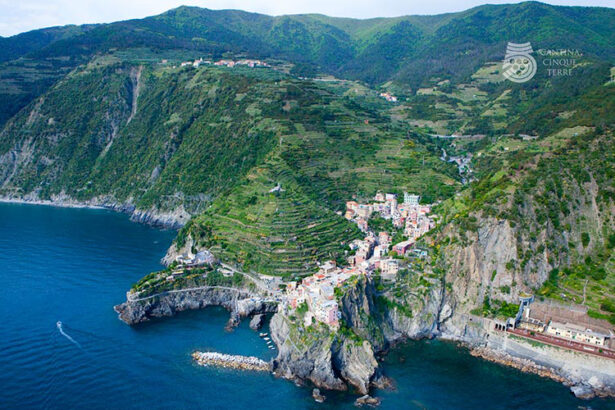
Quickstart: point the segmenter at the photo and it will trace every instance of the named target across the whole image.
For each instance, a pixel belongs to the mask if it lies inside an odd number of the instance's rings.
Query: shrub
[[[587,232],[583,232],[581,235],[581,240],[584,247],[587,247],[589,244],[590,240],[590,236]]]

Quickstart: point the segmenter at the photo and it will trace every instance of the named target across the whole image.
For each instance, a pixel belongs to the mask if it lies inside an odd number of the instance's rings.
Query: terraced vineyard
[[[289,121],[278,121],[275,127],[280,130],[278,143],[261,164],[253,167],[243,180],[216,199],[208,209],[185,228],[180,238],[190,236],[197,241],[197,247],[207,247],[228,263],[236,263],[244,270],[289,277],[314,271],[316,261],[342,258],[347,242],[362,236],[357,227],[340,216],[346,202],[354,197],[373,196],[378,190],[401,193],[405,190],[419,193],[429,200],[443,199],[451,195],[459,184],[454,167],[439,160],[437,149],[420,141],[421,136],[403,127],[394,127],[372,109],[380,103],[374,98],[355,102],[339,98],[341,84],[316,86],[312,83],[282,82],[288,96],[293,87],[305,87],[303,96],[294,92],[294,103],[300,108],[289,110]]]
[[[316,261],[340,257],[345,244],[361,235],[356,226],[334,212],[308,198],[283,163],[270,160],[264,166],[254,169],[247,177],[246,183],[238,186],[211,207],[187,228],[200,246],[206,246],[225,261],[240,264],[244,270],[289,277],[312,271]],[[270,192],[278,183],[281,188],[279,192]]]

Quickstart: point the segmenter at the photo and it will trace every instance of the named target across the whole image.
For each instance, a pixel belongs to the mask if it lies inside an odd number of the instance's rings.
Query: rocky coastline
[[[607,397],[615,398],[615,389],[605,386],[592,386],[591,381],[576,380],[571,377],[564,376],[560,370],[554,368],[541,365],[529,359],[525,358],[516,357],[502,351],[489,348],[485,346],[480,346],[470,349],[471,355],[488,361],[515,368],[525,373],[535,374],[539,376],[551,379],[557,382],[561,383],[570,388],[572,393],[577,397],[583,399],[590,399],[596,397],[606,398]]]
[[[478,346],[480,347],[471,348],[470,353],[472,356],[481,358],[485,360],[521,370],[522,372],[535,374],[542,377],[548,378],[561,383],[565,383],[569,381],[557,373],[554,369],[539,365],[531,360],[514,357],[504,352],[491,349],[484,346]]]
[[[130,299],[115,307],[120,319],[128,324],[133,325],[159,317],[171,316],[183,310],[204,308],[208,306],[221,306],[230,311],[229,323],[236,324],[244,317],[253,317],[267,313],[275,313],[270,322],[271,337],[278,349],[278,354],[269,367],[274,375],[291,380],[300,385],[310,385],[327,390],[351,390],[362,396],[370,394],[373,389],[386,388],[390,383],[383,374],[377,359],[395,345],[408,339],[440,338],[461,343],[467,347],[474,356],[554,380],[570,387],[572,392],[580,398],[603,397],[615,397],[614,391],[608,383],[597,382],[582,374],[572,377],[561,370],[555,361],[546,355],[539,364],[519,354],[510,354],[489,338],[489,332],[466,316],[455,314],[455,304],[450,295],[436,288],[421,304],[417,303],[411,315],[401,313],[395,308],[384,308],[376,303],[377,294],[371,279],[363,279],[341,298],[340,308],[344,322],[351,328],[355,338],[339,333],[318,334],[310,343],[303,345],[298,342],[293,324],[276,303],[266,302],[253,292],[246,289],[211,287],[180,291],[170,291],[140,299]],[[379,322],[377,329],[370,325],[366,318]],[[551,359],[554,366],[549,365]]]
[[[201,288],[179,291],[169,291],[139,299],[127,298],[127,301],[114,307],[120,319],[127,324],[132,325],[148,321],[154,318],[169,317],[181,311],[201,309],[210,306],[222,306],[230,312],[230,321],[237,323],[242,318],[256,314],[271,313],[277,309],[276,304],[262,299],[257,295],[248,290],[243,289],[209,286],[205,286]]]
[[[147,210],[139,209],[134,205],[129,202],[120,202],[111,197],[95,197],[91,199],[83,201],[76,200],[66,195],[56,195],[49,199],[41,199],[34,195],[27,195],[25,196],[0,196],[0,202],[50,206],[70,208],[79,208],[106,209],[122,213],[129,215],[131,221],[168,229],[179,229],[185,225],[191,216],[182,206],[170,211],[162,211],[154,208]]]

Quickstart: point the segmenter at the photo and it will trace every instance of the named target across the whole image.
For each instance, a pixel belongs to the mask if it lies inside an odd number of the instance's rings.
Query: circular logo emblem
[[[528,81],[536,74],[537,68],[537,64],[534,58],[531,56],[532,50],[530,43],[520,44],[509,43],[508,45],[506,55],[502,67],[504,77],[512,82],[521,83]]]
[[[537,68],[537,64],[534,58],[529,55],[518,55],[514,56],[511,56],[504,61],[503,68],[503,73],[504,77],[513,82],[522,83],[528,81],[535,75]]]

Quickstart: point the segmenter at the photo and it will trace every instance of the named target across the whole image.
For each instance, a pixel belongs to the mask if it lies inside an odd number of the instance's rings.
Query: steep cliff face
[[[211,286],[193,290],[171,291],[140,299],[133,299],[129,297],[127,301],[114,307],[121,320],[130,325],[147,321],[153,318],[172,316],[181,311],[200,309],[210,306],[221,306],[230,311],[232,320],[258,313],[268,313],[276,311],[276,304],[271,302],[265,302],[252,292],[245,290],[232,288],[215,287]]]
[[[412,315],[406,311],[402,312],[394,306],[385,306],[377,299],[386,296],[377,292],[372,279],[361,278],[345,292],[339,300],[343,329],[334,334],[323,325],[307,328],[292,320],[281,310],[273,317],[270,326],[272,337],[280,351],[275,361],[276,375],[300,381],[308,381],[322,388],[341,390],[351,386],[361,394],[368,394],[371,387],[379,384],[383,375],[376,359],[376,355],[383,352],[393,344],[405,338],[418,338],[438,336],[441,324],[449,318],[453,311],[449,297],[442,292],[442,288],[436,287],[422,302],[414,305]]]
[[[524,283],[530,283],[538,287],[544,280],[547,268],[542,261],[536,264],[541,267],[537,273],[531,277],[524,278],[507,268],[508,262],[517,258],[517,245],[516,234],[507,221],[497,220],[493,218],[489,218],[481,222],[480,226],[470,238],[467,246],[452,245],[444,248],[441,253],[446,260],[448,266],[446,279],[452,286],[452,293],[457,305],[456,315],[469,313],[472,309],[481,306],[485,297],[499,298],[512,302],[516,301]],[[502,294],[500,288],[507,285],[511,290],[511,294]],[[455,228],[451,226],[444,231],[443,236],[448,234]]]
[[[334,390],[344,390],[348,387],[335,371],[332,360],[334,339],[330,334],[322,329],[311,338],[302,337],[306,331],[293,323],[282,313],[278,312],[272,318],[270,324],[271,337],[279,350],[278,355],[274,361],[274,373],[279,376],[300,382],[310,382],[319,387]]]
[[[334,368],[338,370],[341,378],[346,381],[351,385],[362,395],[368,394],[373,382],[378,378],[380,371],[373,347],[369,341],[365,340],[359,342],[345,338],[336,345],[333,356],[333,362]]]
[[[448,201],[451,207],[443,206],[441,211],[447,221],[430,240],[440,247],[440,262],[446,272],[446,278],[458,303],[458,313],[468,313],[494,300],[517,304],[519,292],[529,292],[539,296],[562,298],[567,302],[587,305],[598,314],[608,316],[611,312],[602,308],[603,301],[611,298],[610,292],[606,292],[613,274],[613,249],[615,245],[615,206],[612,179],[615,174],[612,158],[614,154],[611,135],[589,134],[568,139],[557,138],[557,150],[547,138],[541,143],[546,153],[541,154],[518,152],[504,157],[515,167],[502,169],[473,185],[454,200]],[[488,157],[494,162],[499,158]]]
[[[152,207],[148,210],[139,209],[131,202],[125,202],[119,201],[112,196],[99,196],[85,200],[78,200],[73,198],[62,192],[58,194],[51,195],[48,199],[41,199],[37,192],[34,192],[23,196],[19,195],[0,195],[0,201],[7,202],[37,204],[73,208],[87,207],[96,208],[103,208],[127,214],[129,215],[132,221],[169,229],[179,229],[185,225],[192,216],[181,205],[172,210],[161,210],[156,207]]]

